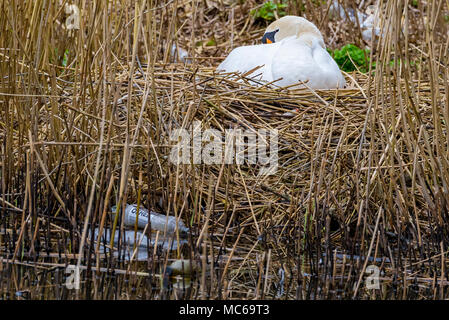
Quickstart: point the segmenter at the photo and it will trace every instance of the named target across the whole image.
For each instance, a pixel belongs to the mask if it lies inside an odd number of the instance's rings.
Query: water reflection
[[[148,259],[149,255],[152,255],[155,245],[159,250],[169,251],[176,250],[186,243],[187,243],[187,240],[183,238],[177,238],[175,234],[171,234],[164,236],[162,232],[151,233],[150,237],[140,231],[128,230],[121,232],[117,230],[114,235],[114,257],[123,257],[127,261],[133,260],[134,261],[143,261]],[[111,230],[107,228],[103,230],[100,240],[100,247],[102,252],[109,252],[109,245],[111,237]],[[97,227],[95,230],[94,236],[95,243],[98,239],[98,235],[99,231]],[[120,247],[120,252],[116,249]]]

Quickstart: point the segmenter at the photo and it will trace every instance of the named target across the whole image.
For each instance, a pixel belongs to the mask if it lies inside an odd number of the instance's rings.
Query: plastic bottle
[[[150,217],[151,227],[152,230],[158,230],[162,232],[167,232],[168,234],[172,234],[176,232],[176,218],[173,216],[168,216],[151,211],[149,212],[147,209],[140,207],[139,210],[137,225],[139,229],[143,229],[148,223]],[[137,209],[137,204],[133,204],[131,205],[127,204],[125,212],[124,222],[125,226],[134,227],[136,221]],[[186,236],[189,230],[181,220],[178,220],[178,226],[179,234],[182,236]],[[116,211],[116,206],[112,207],[112,212],[115,213]]]

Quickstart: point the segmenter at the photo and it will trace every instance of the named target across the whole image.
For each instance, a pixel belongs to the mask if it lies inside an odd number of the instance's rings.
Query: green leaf
[[[284,9],[288,6],[287,4],[287,0],[283,0],[282,2],[277,4],[270,0],[266,2],[258,9],[251,10],[251,14],[257,19],[261,19],[270,22],[275,20],[275,13],[274,15],[275,11],[279,17],[285,16],[286,14],[285,10]]]
[[[216,45],[216,41],[213,39],[209,40],[206,44],[206,46],[215,46]]]
[[[346,72],[350,72],[354,71],[358,69],[362,72],[366,73],[369,69],[369,63],[368,59],[369,55],[369,50],[360,49],[356,46],[352,44],[347,44],[339,50],[330,51],[334,59],[342,70]]]
[[[64,52],[64,54],[62,64],[63,67],[66,67],[68,63],[68,57],[69,51],[67,48]]]

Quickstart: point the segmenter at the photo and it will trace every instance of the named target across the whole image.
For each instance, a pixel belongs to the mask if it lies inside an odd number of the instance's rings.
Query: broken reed
[[[448,137],[449,109],[447,24],[441,18],[449,11],[445,1],[419,1],[418,9],[403,1],[384,1],[381,18],[388,31],[373,48],[371,58],[377,65],[367,74],[346,74],[350,89],[334,91],[287,90],[273,86],[253,87],[248,79],[242,82],[214,74],[215,57],[225,56],[232,47],[259,41],[265,25],[254,22],[248,11],[257,5],[253,0],[231,5],[213,1],[191,1],[119,3],[77,3],[83,13],[79,31],[67,31],[60,27],[66,17],[58,1],[1,2],[0,79],[1,192],[0,197],[1,297],[12,299],[16,292],[29,292],[32,298],[156,299],[255,298],[310,299],[335,298],[447,298],[448,194]],[[279,135],[279,169],[275,176],[257,177],[257,165],[175,166],[169,162],[169,133],[178,128],[188,128],[195,119],[201,121],[204,128],[278,129]],[[174,252],[153,251],[148,261],[131,263],[102,254],[97,244],[88,241],[93,229],[104,221],[104,226],[123,233],[123,223],[111,221],[110,205],[134,203],[180,217],[191,227],[189,245]],[[319,25],[331,47],[351,42],[361,44],[360,37],[349,23],[327,19],[328,5],[293,1],[288,13],[302,15]],[[162,282],[168,262],[181,257],[198,262],[200,268],[187,292]],[[382,287],[377,291],[366,290],[362,280],[369,262],[350,255],[380,257]],[[64,265],[78,263],[85,269],[79,293],[65,289]],[[190,65],[170,64],[169,50],[174,42],[188,50],[194,59]],[[60,66],[66,48],[68,52],[68,66]],[[213,36],[216,46],[204,45]],[[296,108],[294,116],[284,115]]]

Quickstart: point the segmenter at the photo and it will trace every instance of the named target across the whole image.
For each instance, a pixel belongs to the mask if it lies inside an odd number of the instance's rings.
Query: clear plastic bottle
[[[151,226],[151,230],[158,230],[162,232],[166,230],[167,234],[172,234],[176,232],[176,218],[173,216],[168,216],[151,211],[150,212],[146,209],[141,207],[139,209],[138,220],[137,225],[139,229],[143,229],[148,223],[150,218]],[[125,226],[134,227],[136,221],[137,211],[137,204],[127,204],[125,212],[124,222]],[[189,230],[181,220],[178,220],[178,226],[179,234],[182,236],[186,236]],[[115,213],[116,211],[116,206],[112,207],[112,212]]]

